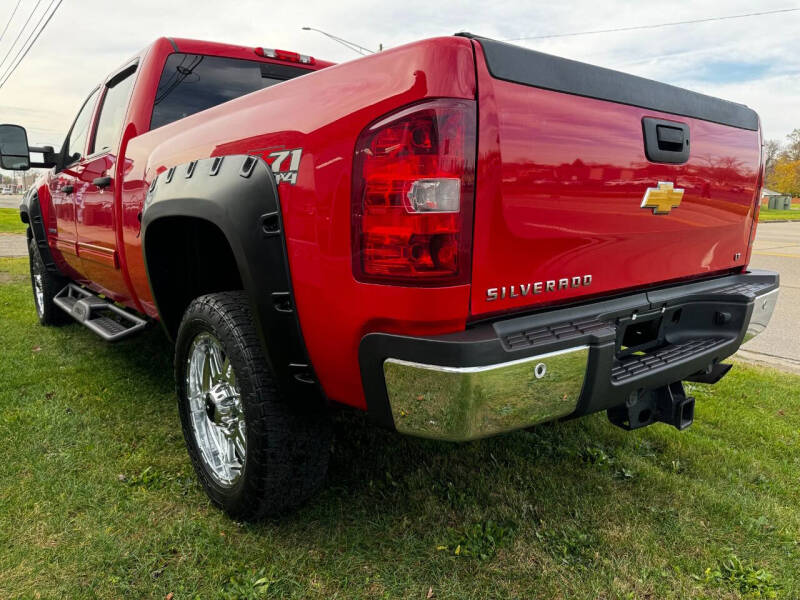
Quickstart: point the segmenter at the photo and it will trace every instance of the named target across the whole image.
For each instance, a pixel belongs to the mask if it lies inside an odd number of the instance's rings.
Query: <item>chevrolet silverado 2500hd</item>
[[[366,411],[376,422],[406,434],[460,441],[605,410],[611,422],[629,430],[661,421],[683,429],[693,420],[694,400],[683,392],[682,380],[714,384],[731,368],[721,361],[767,325],[778,296],[778,274],[747,269],[756,226],[762,171],[760,123],[754,111],[740,104],[467,34],[421,41],[339,65],[288,51],[162,38],[119,67],[88,95],[60,149],[29,146],[23,127],[0,126],[0,160],[6,169],[48,168],[23,199],[20,218],[27,223],[34,302],[42,325],[74,318],[108,340],[121,339],[158,320],[175,344],[175,373],[180,417],[191,460],[211,500],[238,519],[250,519],[291,509],[309,497],[324,480],[331,443],[330,408],[342,404]]]

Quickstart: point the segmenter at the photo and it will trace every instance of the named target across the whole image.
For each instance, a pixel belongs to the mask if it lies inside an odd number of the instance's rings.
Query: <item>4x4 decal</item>
[[[295,149],[274,151],[264,156],[265,161],[269,164],[275,176],[276,184],[287,183],[294,185],[296,182],[302,154],[302,147]]]

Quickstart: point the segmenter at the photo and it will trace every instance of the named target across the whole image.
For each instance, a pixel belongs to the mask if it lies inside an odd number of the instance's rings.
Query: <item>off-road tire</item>
[[[180,417],[188,452],[195,471],[210,500],[234,519],[250,521],[281,514],[299,507],[321,487],[326,476],[332,440],[332,428],[330,416],[321,401],[313,406],[304,405],[279,395],[270,372],[252,316],[248,298],[244,292],[233,291],[205,295],[193,300],[185,311],[177,336],[174,362]],[[212,475],[197,444],[191,421],[186,379],[187,362],[194,338],[203,333],[209,333],[219,341],[232,366],[240,393],[246,428],[246,457],[239,478],[229,487],[221,486]]]
[[[47,271],[39,250],[34,239],[30,238],[28,242],[31,281],[34,304],[40,324],[47,326],[60,325],[70,322],[70,316],[53,302],[54,296],[67,284],[67,280],[57,274]],[[36,276],[40,276],[41,286],[41,297],[37,292]]]

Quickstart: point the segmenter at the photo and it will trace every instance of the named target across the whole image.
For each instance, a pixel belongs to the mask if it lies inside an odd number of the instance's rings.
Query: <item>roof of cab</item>
[[[182,52],[196,54],[202,54],[267,62],[282,63],[291,62],[278,59],[269,59],[256,54],[256,47],[246,46],[192,39],[168,37],[166,40],[172,45],[176,52]],[[314,57],[314,64],[309,65],[299,64],[292,62],[291,64],[316,70],[337,64]]]

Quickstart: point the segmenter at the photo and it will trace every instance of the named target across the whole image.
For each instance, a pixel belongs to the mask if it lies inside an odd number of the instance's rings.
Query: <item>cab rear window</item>
[[[167,58],[156,93],[150,128],[154,129],[241,96],[308,73],[309,70],[291,66],[205,55],[176,53]]]

